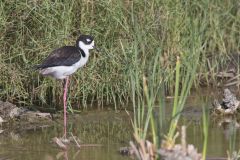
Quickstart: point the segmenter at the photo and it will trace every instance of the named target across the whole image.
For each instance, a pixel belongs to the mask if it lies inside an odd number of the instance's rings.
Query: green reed
[[[155,55],[150,64],[152,65],[143,65],[147,62],[137,63],[139,54],[146,52],[146,48],[141,46],[141,42],[146,43],[148,42],[142,38],[145,32],[143,32],[139,26],[135,28],[138,37],[134,38],[133,54],[136,59],[133,63],[134,67],[133,71],[131,73],[131,77],[132,97],[134,113],[134,133],[138,135],[139,138],[145,139],[151,135],[152,141],[158,148],[161,144],[161,139],[165,134],[168,145],[174,145],[175,141],[176,128],[177,128],[179,119],[183,110],[187,96],[188,96],[194,82],[198,81],[197,74],[198,69],[201,65],[200,61],[202,55],[205,51],[206,47],[206,43],[204,40],[204,31],[206,26],[200,26],[201,22],[191,15],[178,15],[177,11],[181,12],[182,9],[179,5],[172,15],[173,17],[177,16],[182,17],[189,16],[189,19],[182,19],[172,24],[172,27],[178,28],[180,24],[185,23],[187,25],[182,26],[190,39],[185,39],[181,37],[181,33],[176,33],[175,37],[179,43],[175,44],[175,47],[179,47],[178,52],[174,58],[175,64],[169,68],[165,68],[163,58],[164,52],[164,48],[162,48],[162,41],[159,45],[161,49],[155,51]],[[167,129],[162,127],[159,127],[163,120],[164,110],[165,107],[163,102],[166,94],[162,94],[163,91],[170,82],[174,92],[174,101],[172,111],[170,124]],[[159,111],[154,108],[159,104]]]
[[[204,139],[203,144],[202,155],[202,159],[205,160],[206,158],[207,152],[208,136],[209,120],[209,111],[204,105],[202,108],[203,115],[202,116],[203,132]]]
[[[238,146],[237,148],[238,144],[236,143],[237,139],[238,131],[236,127],[237,121],[237,117],[230,117],[232,118],[230,122],[228,123],[229,131],[229,136],[228,134],[229,138],[228,143],[227,158],[229,160],[235,159],[239,159],[240,157],[240,152]]]

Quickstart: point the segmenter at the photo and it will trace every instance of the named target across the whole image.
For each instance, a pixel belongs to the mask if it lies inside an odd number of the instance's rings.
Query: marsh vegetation
[[[118,110],[127,105],[133,106],[133,132],[141,139],[148,139],[157,147],[161,147],[162,138],[165,134],[166,145],[170,146],[174,144],[179,119],[184,108],[186,99],[190,94],[191,89],[209,86],[214,87],[223,85],[227,76],[219,77],[220,72],[227,72],[229,63],[233,64],[235,68],[232,78],[239,84],[238,76],[239,70],[240,36],[240,4],[238,0],[225,1],[211,0],[172,1],[164,0],[139,1],[133,0],[116,1],[106,0],[88,1],[78,0],[60,1],[56,0],[15,1],[0,1],[0,44],[1,48],[0,61],[0,96],[1,100],[9,101],[19,106],[41,106],[45,109],[59,110],[61,105],[62,83],[49,78],[42,78],[32,67],[40,62],[55,48],[65,45],[74,45],[76,37],[81,33],[91,34],[95,37],[96,45],[101,49],[101,53],[92,53],[90,63],[71,77],[71,83],[69,93],[69,112],[76,112],[82,109],[89,109],[95,105],[105,109],[108,104],[113,104],[112,109]],[[202,121],[204,134],[203,157],[206,156],[209,116],[206,108],[202,104],[204,112]],[[174,96],[171,114],[168,126],[164,126],[165,106],[165,96]]]
[[[215,1],[188,1],[184,2],[176,1],[113,1],[64,1],[45,1],[2,1],[0,14],[1,34],[0,44],[1,48],[0,62],[1,66],[1,98],[21,105],[40,104],[58,105],[61,92],[59,82],[41,77],[31,68],[35,65],[39,64],[53,49],[63,45],[74,45],[76,37],[81,33],[86,33],[94,35],[98,46],[102,50],[100,54],[95,54],[87,66],[72,77],[71,94],[71,101],[81,107],[92,102],[104,103],[126,103],[132,93],[131,82],[131,76],[133,72],[137,73],[136,81],[142,81],[143,74],[155,86],[163,85],[168,94],[174,93],[175,83],[175,69],[177,56],[181,58],[182,68],[179,74],[184,75],[190,65],[194,64],[196,72],[193,76],[193,87],[199,87],[203,84],[208,85],[218,83],[215,75],[233,53],[239,53],[239,4],[237,0],[223,2]],[[142,83],[135,83],[136,87],[142,88]],[[183,79],[179,79],[181,84]]]

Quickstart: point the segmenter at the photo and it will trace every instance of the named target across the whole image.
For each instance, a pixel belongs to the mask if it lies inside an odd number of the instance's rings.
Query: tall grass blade
[[[209,113],[208,108],[207,110],[205,106],[203,106],[202,109],[202,113],[203,113],[202,117],[203,131],[204,140],[203,143],[202,155],[202,159],[205,160],[206,158],[207,152],[208,136],[209,120]]]

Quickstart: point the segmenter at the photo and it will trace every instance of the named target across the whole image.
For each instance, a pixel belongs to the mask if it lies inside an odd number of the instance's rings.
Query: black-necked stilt
[[[64,110],[64,138],[66,138],[66,128],[67,124],[66,109],[67,92],[69,80],[69,76],[75,72],[77,71],[77,69],[85,65],[88,60],[89,56],[89,50],[93,49],[95,48],[94,41],[93,37],[89,35],[82,35],[77,39],[76,44],[76,46],[65,46],[57,49],[53,51],[52,52],[42,63],[42,64],[36,66],[36,68],[40,70],[40,74],[44,76],[49,76],[53,77],[57,79],[64,79],[64,92],[63,96]]]

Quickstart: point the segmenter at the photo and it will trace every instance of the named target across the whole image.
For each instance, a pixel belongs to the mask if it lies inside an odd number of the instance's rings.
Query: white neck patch
[[[90,44],[86,44],[81,41],[79,41],[79,48],[80,48],[85,51],[87,51],[94,48],[94,39]]]

